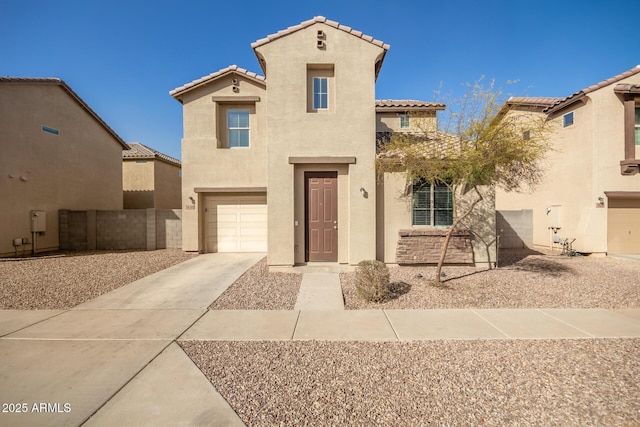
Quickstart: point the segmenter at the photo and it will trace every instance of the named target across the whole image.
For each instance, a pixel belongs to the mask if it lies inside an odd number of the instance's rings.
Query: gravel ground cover
[[[226,290],[209,308],[213,309],[240,310],[293,310],[297,299],[303,274],[295,273],[269,272],[266,257],[247,271]]]
[[[470,267],[444,267],[445,281],[437,286],[431,283],[436,267],[391,267],[392,297],[382,303],[367,303],[358,296],[355,288],[354,273],[341,273],[341,281],[346,309],[373,309],[378,308],[401,309],[460,308],[640,308],[640,262],[603,257],[570,257],[524,250],[502,250],[499,269],[481,270]]]
[[[392,343],[295,341],[277,342],[180,342],[182,347],[247,425],[316,426],[339,425],[505,425],[514,426],[543,425],[547,426],[636,425],[640,424],[640,343],[640,339],[539,340],[437,341]]]
[[[67,309],[158,271],[187,260],[196,256],[177,249],[165,249],[152,251],[120,252],[63,253],[26,258],[8,258],[0,259],[0,309]]]

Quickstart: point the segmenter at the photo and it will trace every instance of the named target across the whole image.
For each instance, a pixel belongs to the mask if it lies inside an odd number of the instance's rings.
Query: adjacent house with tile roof
[[[62,80],[55,78],[28,78],[0,77],[0,142],[2,155],[0,155],[2,211],[0,225],[0,256],[30,250],[35,237],[36,251],[59,248],[58,209],[122,209],[123,202],[122,183],[122,152],[130,147]]]
[[[152,148],[137,142],[127,143],[131,149],[122,152],[123,188],[123,209],[141,209],[145,208],[168,209],[181,209],[181,162]]]
[[[507,245],[523,245],[534,247],[554,247],[564,238],[574,240],[572,249],[587,253],[640,253],[640,118],[640,65],[611,78],[586,88],[564,98],[511,98],[508,103],[522,113],[546,116],[555,131],[550,138],[554,149],[548,156],[545,182],[532,194],[515,194],[498,191],[496,197],[499,233]]]
[[[390,263],[436,263],[443,231],[452,221],[453,209],[451,195],[441,188],[427,186],[414,194],[412,185],[398,175],[388,174],[378,179],[375,168],[376,143],[392,132],[416,132],[437,124],[437,111],[445,109],[443,104],[413,100],[375,100],[375,83],[390,45],[351,28],[323,17],[316,17],[255,42],[251,45],[265,77],[233,65],[172,90],[170,94],[183,105],[184,134],[182,144],[183,250],[204,252],[267,251],[269,266],[291,266],[308,262],[323,261],[355,264],[362,260],[377,259]],[[489,200],[480,210],[483,214],[474,225],[455,236],[447,261],[452,263],[483,264],[495,262],[495,234],[493,200]]]

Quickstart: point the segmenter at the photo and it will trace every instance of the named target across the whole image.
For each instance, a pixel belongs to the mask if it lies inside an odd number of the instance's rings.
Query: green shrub
[[[390,277],[388,268],[383,262],[375,260],[366,260],[360,262],[357,266],[355,272],[355,279],[356,289],[359,295],[365,300],[369,302],[381,302],[387,299],[390,293]]]

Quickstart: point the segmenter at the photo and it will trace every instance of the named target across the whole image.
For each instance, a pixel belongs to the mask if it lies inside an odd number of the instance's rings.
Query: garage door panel
[[[616,254],[633,253],[640,253],[640,200],[632,199],[617,201],[619,200],[611,199],[608,211],[608,253]]]
[[[267,209],[265,196],[243,196],[241,197],[226,197],[222,198],[212,197],[207,198],[206,234],[207,238],[207,251],[212,252],[265,252],[267,248]]]

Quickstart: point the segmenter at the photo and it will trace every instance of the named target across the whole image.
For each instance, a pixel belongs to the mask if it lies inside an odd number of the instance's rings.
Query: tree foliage
[[[484,198],[483,186],[498,187],[506,191],[521,191],[535,187],[540,181],[544,174],[543,160],[549,149],[549,125],[544,115],[522,109],[505,102],[502,89],[496,89],[493,80],[485,86],[482,79],[468,86],[465,95],[449,104],[449,109],[436,128],[434,120],[429,120],[417,115],[412,118],[412,124],[418,130],[413,132],[396,132],[390,135],[390,140],[379,151],[376,166],[379,176],[386,172],[404,172],[409,183],[419,179],[447,185],[451,190],[454,200],[454,221],[445,238],[436,274],[436,281],[440,282],[440,274],[451,234]],[[458,212],[460,196],[469,191],[475,192],[475,200],[464,206],[464,211]]]

